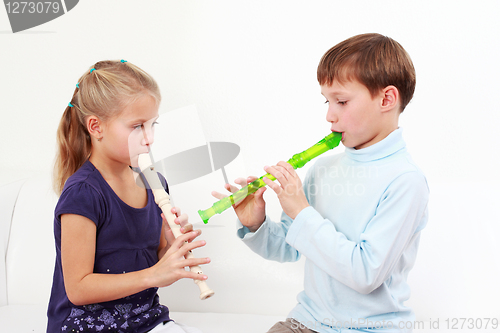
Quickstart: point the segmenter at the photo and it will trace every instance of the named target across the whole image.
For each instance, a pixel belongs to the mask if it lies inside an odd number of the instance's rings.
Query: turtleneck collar
[[[353,148],[345,148],[345,152],[348,157],[354,160],[362,162],[366,162],[373,161],[384,158],[393,154],[403,149],[405,149],[406,145],[402,137],[402,129],[398,128],[392,132],[384,139],[366,148],[361,149],[357,150]]]

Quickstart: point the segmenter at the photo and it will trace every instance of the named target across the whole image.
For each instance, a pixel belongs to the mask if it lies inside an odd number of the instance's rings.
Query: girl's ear
[[[398,89],[394,86],[390,85],[383,89],[382,93],[383,93],[382,103],[381,105],[382,111],[389,111],[399,107],[399,93]]]
[[[95,116],[89,116],[86,121],[87,129],[90,135],[97,139],[99,142],[102,137],[103,124],[102,123],[100,119]]]

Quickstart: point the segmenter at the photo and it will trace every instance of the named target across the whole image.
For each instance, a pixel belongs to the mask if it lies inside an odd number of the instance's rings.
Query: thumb
[[[263,196],[265,192],[267,189],[267,187],[263,187],[261,188],[255,192],[254,197],[257,203],[261,204],[265,204],[265,199],[264,201]]]

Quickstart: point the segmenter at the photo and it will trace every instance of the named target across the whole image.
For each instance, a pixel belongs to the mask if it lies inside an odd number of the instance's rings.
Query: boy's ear
[[[89,116],[86,121],[87,129],[90,135],[94,136],[97,140],[98,139],[102,138],[102,135],[103,125],[100,119],[95,116]]]
[[[382,100],[381,108],[382,106],[382,111],[389,111],[399,106],[399,93],[398,89],[394,86],[391,85],[386,87],[382,90],[383,97]]]

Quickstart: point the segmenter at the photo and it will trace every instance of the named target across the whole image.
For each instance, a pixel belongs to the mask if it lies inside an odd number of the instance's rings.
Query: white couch
[[[439,184],[431,187],[430,220],[423,232],[417,263],[409,277],[413,293],[409,303],[415,310],[419,322],[416,332],[427,332],[430,328],[430,320],[440,320],[440,331],[445,331],[446,318],[463,317],[498,317],[498,306],[494,300],[500,297],[498,285],[500,268],[498,237],[500,225],[498,216],[493,210],[499,199],[498,186],[482,184]],[[253,253],[235,236],[234,213],[228,213],[223,222],[211,227],[200,226],[208,245],[194,254],[211,256],[212,263],[204,267],[210,287],[216,291],[215,296],[205,301],[198,300],[198,288],[190,281],[181,281],[160,291],[160,300],[170,308],[173,320],[199,328],[206,333],[235,333],[266,332],[276,321],[284,319],[295,303],[295,296],[301,290],[303,274],[303,262],[282,264],[266,261]],[[58,197],[51,191],[49,174],[42,174],[35,177],[12,182],[0,187],[0,255],[0,332],[46,332],[46,309],[51,287],[54,262],[53,211]]]

